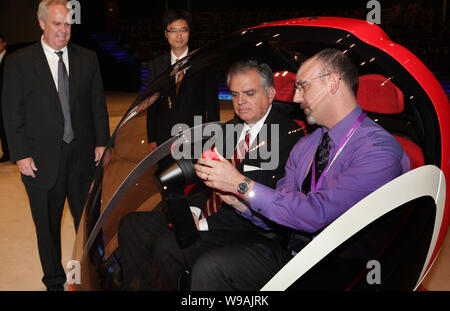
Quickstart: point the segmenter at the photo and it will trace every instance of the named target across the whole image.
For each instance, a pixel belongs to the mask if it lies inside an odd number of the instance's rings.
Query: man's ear
[[[341,82],[341,78],[338,74],[334,73],[330,73],[330,74],[328,77],[330,84],[330,91],[334,96],[342,85],[340,82]]]
[[[39,19],[39,23],[40,27],[44,32],[45,29],[45,22],[43,20]]]
[[[271,86],[269,88],[269,92],[268,92],[271,103],[273,101],[276,95],[276,91],[275,87]]]

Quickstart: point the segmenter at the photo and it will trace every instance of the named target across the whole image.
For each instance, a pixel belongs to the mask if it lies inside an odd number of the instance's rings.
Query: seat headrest
[[[287,71],[282,71],[273,73],[276,92],[275,100],[286,102],[292,102],[293,100],[295,90],[294,85],[296,77],[294,73]]]
[[[403,112],[404,108],[404,99],[402,91],[393,83],[389,79],[377,74],[371,74],[369,75],[364,75],[359,77],[359,86],[357,94],[357,100],[363,110],[370,112],[384,114],[398,114]]]

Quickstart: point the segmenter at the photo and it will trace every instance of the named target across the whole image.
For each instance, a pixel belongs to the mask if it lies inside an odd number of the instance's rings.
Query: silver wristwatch
[[[244,195],[249,189],[250,184],[249,186],[250,179],[247,177],[245,177],[239,184],[237,188],[238,193],[242,195]]]

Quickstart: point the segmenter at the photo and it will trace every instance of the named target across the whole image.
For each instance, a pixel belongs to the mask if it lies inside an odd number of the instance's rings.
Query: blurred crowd
[[[442,8],[423,7],[417,2],[403,4],[395,2],[389,7],[381,6],[381,22],[380,26],[394,42],[401,44],[413,52],[436,74],[450,73],[450,60],[449,56],[450,44],[450,27],[448,20],[443,21]],[[194,49],[203,46],[209,42],[237,30],[270,21],[309,16],[334,16],[365,19],[370,10],[363,7],[357,9],[323,10],[261,11],[247,11],[199,12],[192,12],[194,30],[191,37],[191,44]],[[138,18],[123,19],[119,21],[119,41],[125,43],[129,49],[136,51],[135,56],[142,61],[154,58],[167,50],[167,43],[164,39],[164,34],[161,28],[161,18],[157,17],[145,18]]]

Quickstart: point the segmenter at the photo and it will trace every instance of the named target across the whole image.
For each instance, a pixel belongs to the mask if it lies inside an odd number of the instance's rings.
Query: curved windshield
[[[117,259],[120,255],[117,251],[117,227],[123,216],[132,211],[152,210],[163,205],[159,187],[154,177],[159,162],[170,155],[172,143],[184,135],[189,136],[195,129],[203,129],[202,119],[190,120],[175,127],[155,129],[170,138],[150,153],[147,131],[149,125],[149,111],[155,102],[162,100],[170,107],[169,99],[176,87],[172,80],[183,70],[196,77],[207,77],[217,92],[217,103],[220,107],[221,122],[233,118],[231,99],[226,84],[226,73],[231,64],[240,59],[254,59],[268,64],[274,73],[277,91],[276,104],[283,108],[294,120],[304,118],[298,104],[292,103],[295,75],[301,63],[306,59],[322,49],[331,47],[346,51],[358,66],[360,75],[376,75],[394,84],[399,91],[402,103],[402,109],[389,113],[369,110],[369,116],[396,136],[414,143],[423,155],[424,163],[440,166],[441,146],[437,117],[433,105],[423,89],[405,69],[387,53],[365,43],[350,33],[334,28],[294,26],[272,26],[241,31],[210,44],[203,48],[192,52],[154,80],[144,92],[132,103],[112,136],[97,172],[87,201],[74,248],[73,259],[80,261],[82,284],[73,284],[81,289],[112,289],[117,285],[118,271]],[[203,141],[212,134],[205,134],[200,130],[201,135],[196,138],[190,138],[192,143]]]

